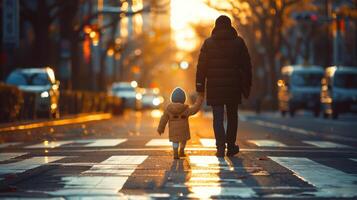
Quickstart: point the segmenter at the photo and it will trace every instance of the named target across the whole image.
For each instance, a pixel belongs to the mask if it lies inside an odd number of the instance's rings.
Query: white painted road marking
[[[190,198],[209,199],[213,196],[232,196],[246,198],[256,197],[257,196],[255,192],[252,188],[247,187],[241,179],[224,178],[219,175],[223,170],[229,173],[230,172],[234,173],[234,166],[230,161],[223,158],[218,158],[215,156],[190,156],[189,158],[191,169],[191,174],[190,179],[186,182],[184,186],[189,187],[191,192],[187,197]]]
[[[134,171],[137,166],[138,165],[142,163],[148,157],[146,156],[111,156],[110,158],[100,163],[95,165],[88,170],[82,173],[108,174],[124,176],[130,176]]]
[[[98,139],[96,140],[92,140],[94,141],[89,144],[85,145],[87,147],[109,147],[116,146],[122,143],[127,141],[127,139]]]
[[[188,194],[187,196],[188,198],[207,199],[211,199],[212,196],[231,196],[243,198],[252,198],[257,197],[257,195],[253,189],[249,187],[237,187],[209,186],[195,186],[190,188],[190,189],[192,193]]]
[[[4,143],[0,144],[0,148],[3,148],[17,145],[22,144],[19,142],[10,142],[8,143]]]
[[[151,140],[144,145],[146,146],[172,146],[172,143],[168,140],[170,139],[153,139]]]
[[[100,176],[75,176],[71,177],[62,177],[62,180],[65,185],[63,189],[48,192],[49,194],[56,195],[70,196],[77,195],[87,195],[100,194],[104,195],[111,194],[116,194],[122,187],[128,178],[129,177],[124,177],[116,176],[118,177]]]
[[[62,195],[66,196],[95,194],[106,195],[112,195],[117,194],[120,189],[122,188],[129,177],[135,170],[137,166],[144,162],[148,156],[139,156],[135,155],[133,156],[112,156],[100,163],[95,165],[88,170],[83,172],[80,176],[63,177],[62,180],[65,184],[64,188],[56,191],[52,191],[47,193],[54,195]]]
[[[315,146],[322,148],[352,148],[351,146],[340,144],[332,142],[326,141],[302,141],[305,143]]]
[[[21,173],[31,169],[33,169],[40,166],[48,164],[48,163],[56,161],[61,159],[65,157],[57,156],[41,156],[39,157],[34,157],[17,162],[5,164],[0,164],[0,174],[17,173]]]
[[[67,144],[72,143],[72,141],[46,141],[33,145],[27,146],[24,148],[54,148]]]
[[[204,138],[200,138],[200,144],[201,142],[202,146],[207,147],[216,147],[216,140],[214,139]]]
[[[297,177],[310,184],[316,187],[317,192],[304,192],[307,194],[311,194],[317,197],[344,197],[346,198],[357,197],[356,189],[357,187],[357,176],[355,175],[346,173],[324,165],[318,163],[307,158],[291,157],[268,157],[279,164],[284,167],[292,171]]]
[[[350,158],[350,160],[357,162],[357,158]]]
[[[3,161],[4,161],[14,158],[27,154],[28,153],[0,153],[0,162]]]
[[[257,145],[255,146],[270,147],[286,147],[286,145],[280,142],[272,140],[265,140],[261,139],[263,140],[248,140],[248,142]]]
[[[284,148],[284,149],[261,148],[243,148],[239,150],[241,151],[239,152],[283,152],[298,153],[302,152],[309,153],[349,153],[354,154],[357,152],[353,149],[333,149],[311,148],[291,149]],[[173,149],[169,147],[150,147],[148,148],[119,148],[97,149],[54,149],[50,151],[53,152],[62,153],[66,152],[79,153],[104,152],[124,152],[147,151],[170,151]],[[186,147],[185,150],[191,151],[195,151],[199,152],[203,151],[216,152],[216,148],[200,147]]]
[[[55,148],[60,147],[64,145],[69,145],[65,147],[111,147],[116,146],[122,143],[127,141],[127,139],[126,138],[122,138],[116,139],[118,138],[115,138],[111,139],[90,139],[78,140],[58,141],[45,141],[41,143],[24,147],[27,148]],[[83,146],[84,143],[89,143],[84,145]]]
[[[225,160],[224,158],[219,158],[215,156],[189,156],[189,160],[191,165],[198,166],[207,167],[212,165],[217,166],[228,166],[228,164]]]

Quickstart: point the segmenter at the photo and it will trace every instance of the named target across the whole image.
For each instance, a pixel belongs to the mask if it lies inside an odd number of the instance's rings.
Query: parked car
[[[27,68],[14,70],[7,78],[5,83],[17,86],[21,91],[34,93],[36,94],[35,103],[35,112],[41,115],[47,116],[51,118],[55,118],[59,117],[59,113],[58,102],[60,93],[59,90],[59,81],[55,79],[54,71],[48,67],[44,68]]]
[[[160,108],[164,101],[164,98],[160,95],[159,90],[158,88],[143,88],[141,93],[142,97],[140,97],[142,101],[142,108],[145,109],[155,109]]]
[[[111,93],[116,96],[120,97],[124,102],[124,107],[127,108],[136,109],[140,109],[141,107],[141,99],[137,98],[137,87],[136,89],[137,84],[133,84],[132,82],[116,82],[118,83],[113,83],[111,89]]]
[[[278,93],[279,109],[283,117],[288,112],[290,116],[294,116],[296,111],[300,109],[304,109],[311,110],[315,117],[319,116],[320,110],[320,100],[321,80],[323,76],[324,72],[323,68],[319,66],[310,66],[294,65],[282,67],[281,72],[281,79],[277,81],[278,87]]]
[[[332,66],[327,68],[326,67],[324,78],[322,79],[321,100],[323,114],[324,118],[331,116],[335,119],[338,118],[338,115],[345,112],[357,112],[357,67],[337,66]]]

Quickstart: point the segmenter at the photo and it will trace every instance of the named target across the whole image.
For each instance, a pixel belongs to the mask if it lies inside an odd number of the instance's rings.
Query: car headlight
[[[49,96],[49,92],[47,91],[45,91],[40,94],[41,98],[48,98]]]
[[[137,100],[141,100],[142,98],[142,94],[141,93],[137,93],[135,97],[136,97]]]
[[[160,105],[161,101],[160,98],[154,98],[152,102],[154,106],[156,106]]]

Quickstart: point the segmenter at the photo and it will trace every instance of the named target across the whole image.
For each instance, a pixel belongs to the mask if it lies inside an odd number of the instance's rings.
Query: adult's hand
[[[197,92],[198,96],[204,97],[204,92]]]

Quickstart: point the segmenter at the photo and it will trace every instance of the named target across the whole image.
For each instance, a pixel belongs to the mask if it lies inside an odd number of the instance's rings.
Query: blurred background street
[[[94,199],[235,199],[239,198],[294,199],[357,199],[357,114],[357,0],[223,0],[219,1],[207,0],[1,0],[0,93],[0,198],[79,199],[85,198]],[[216,18],[223,14],[229,16],[234,27],[247,44],[253,67],[253,82],[251,95],[239,106],[238,143],[242,151],[235,157],[217,158],[212,123],[212,109],[204,103],[199,113],[190,118],[191,138],[187,147],[188,157],[174,161],[167,131],[160,137],[156,131],[163,110],[169,102],[172,89],[179,86],[186,90],[187,104],[193,104],[197,96],[195,89],[195,75],[198,56],[204,39],[210,36]]]

